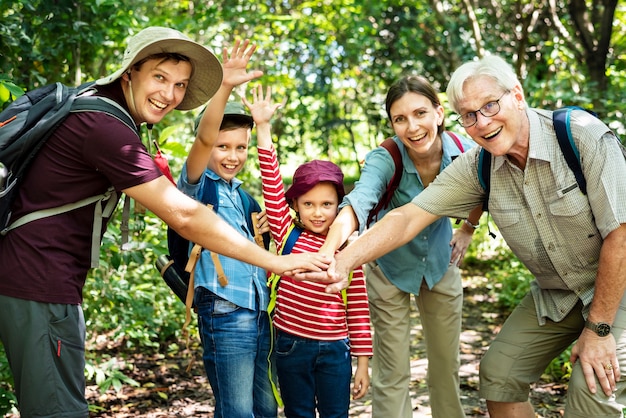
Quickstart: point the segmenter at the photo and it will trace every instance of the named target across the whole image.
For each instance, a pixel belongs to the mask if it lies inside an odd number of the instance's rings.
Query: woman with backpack
[[[366,265],[365,269],[372,322],[374,329],[374,355],[372,359],[372,417],[411,418],[413,409],[409,392],[410,376],[410,316],[412,295],[420,314],[429,365],[428,382],[433,417],[452,418],[465,416],[460,400],[458,370],[460,365],[459,352],[463,290],[458,265],[463,258],[482,212],[478,207],[469,218],[453,233],[450,220],[444,217],[408,243]],[[473,142],[445,131],[444,112],[436,90],[425,78],[418,76],[405,76],[391,86],[386,96],[386,111],[395,134],[393,140],[401,156],[402,170],[398,187],[393,191],[389,205],[376,215],[380,218],[391,209],[401,206],[423,191],[446,166],[463,151],[475,146]],[[370,215],[384,196],[395,173],[394,158],[386,148],[378,147],[367,154],[361,175],[354,188],[342,201],[339,212],[320,251],[331,257],[355,230],[362,232],[367,228]]]

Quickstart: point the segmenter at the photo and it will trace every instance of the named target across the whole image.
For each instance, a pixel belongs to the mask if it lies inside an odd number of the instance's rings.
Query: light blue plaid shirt
[[[240,307],[254,310],[259,309],[266,311],[269,300],[269,291],[266,284],[266,271],[260,268],[219,254],[219,258],[228,281],[227,286],[221,286],[217,277],[217,273],[209,252],[204,250],[196,266],[194,282],[196,287],[204,287],[218,296]],[[185,163],[177,187],[186,194],[198,200],[201,193],[207,182],[214,182],[217,189],[219,202],[218,207],[218,215],[243,235],[254,242],[254,232],[249,229],[240,194],[238,190],[242,182],[235,178],[229,184],[212,171],[207,168],[197,184],[189,184],[187,176],[186,165]]]

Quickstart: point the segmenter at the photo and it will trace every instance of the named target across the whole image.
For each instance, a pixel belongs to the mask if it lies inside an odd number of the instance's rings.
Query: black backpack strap
[[[394,173],[385,191],[374,208],[370,212],[366,224],[368,226],[376,219],[379,212],[383,209],[388,207],[395,191],[398,187],[402,176],[403,167],[402,162],[402,156],[398,147],[393,138],[388,138],[379,145],[388,151],[394,161],[395,169]]]
[[[586,195],[587,193],[586,181],[583,174],[580,162],[580,156],[577,147],[573,141],[570,126],[571,111],[575,108],[571,107],[564,108],[558,109],[553,112],[553,122],[556,135],[561,151],[569,167],[574,174],[577,182],[582,193]]]
[[[130,114],[120,105],[114,101],[105,97],[85,95],[77,96],[72,104],[70,112],[96,111],[105,113],[116,118],[129,127],[134,132],[139,135],[138,128]]]
[[[478,178],[481,185],[486,193],[485,198],[483,202],[483,211],[488,211],[488,204],[490,193],[491,158],[491,154],[483,148],[479,151],[478,170]]]

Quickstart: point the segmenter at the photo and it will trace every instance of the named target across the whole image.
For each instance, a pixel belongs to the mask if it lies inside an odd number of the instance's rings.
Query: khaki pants
[[[506,321],[480,363],[480,396],[488,400],[500,402],[524,402],[528,400],[531,384],[538,381],[548,364],[577,339],[584,327],[581,302],[576,306],[565,319],[558,323],[548,320],[544,326],[538,325],[534,301],[530,293],[525,296]],[[592,394],[588,389],[579,360],[574,365],[569,383],[565,413],[565,417],[570,418],[623,417],[622,410],[626,405],[626,333],[623,332],[626,325],[626,298],[623,298],[613,324],[612,332],[617,344],[617,353],[621,374],[621,381],[617,382],[617,390],[613,396],[607,398],[601,389],[596,377],[597,394]]]
[[[409,392],[410,376],[410,338],[411,326],[409,321],[411,296],[390,283],[374,262],[366,266],[367,287],[370,305],[371,319],[374,330],[372,368],[372,418],[412,418],[412,406]],[[461,328],[463,292],[459,268],[451,266],[442,279],[432,290],[423,284],[415,301],[419,311],[425,340],[428,363],[428,384],[433,418],[456,418],[465,416],[461,405],[458,372],[460,364],[459,353],[459,343]]]

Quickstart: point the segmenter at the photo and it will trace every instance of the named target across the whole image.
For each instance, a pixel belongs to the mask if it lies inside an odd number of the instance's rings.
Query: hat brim
[[[239,114],[224,114],[224,115],[223,119],[227,119],[227,118],[231,120],[242,122],[242,123],[250,125],[251,127],[254,126],[254,120],[252,116]]]
[[[191,40],[179,39],[156,39],[153,43],[146,45],[133,56],[124,61],[122,67],[112,74],[95,81],[99,85],[110,84],[119,78],[134,64],[152,55],[163,53],[175,53],[188,57],[192,66],[192,71],[184,98],[176,108],[180,110],[188,110],[193,109],[205,103],[214,95],[221,85],[223,74],[221,63],[214,54],[205,47]]]

